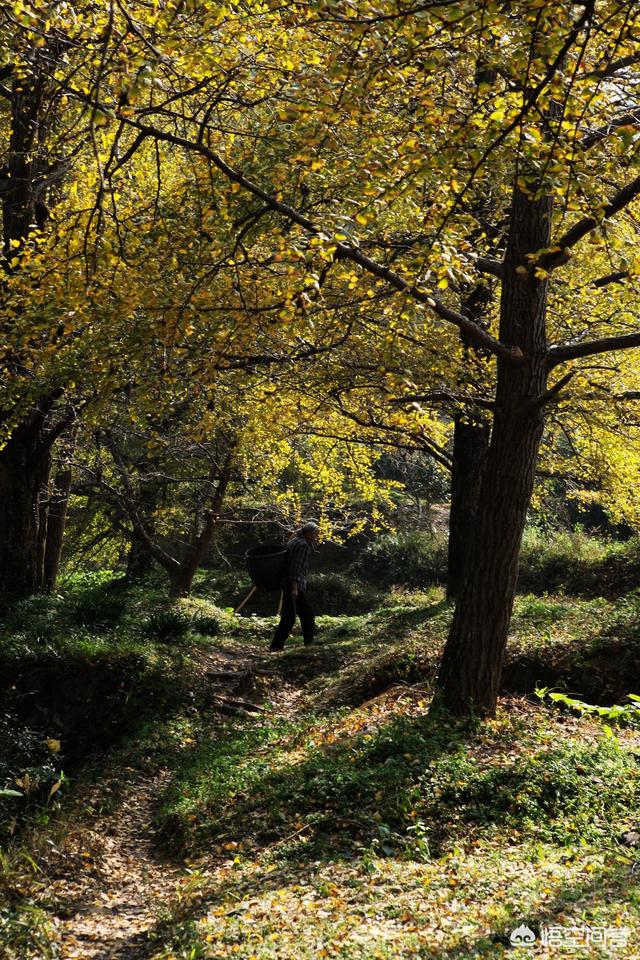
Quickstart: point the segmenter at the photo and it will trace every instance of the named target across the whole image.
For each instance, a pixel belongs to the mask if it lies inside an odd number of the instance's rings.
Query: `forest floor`
[[[424,593],[396,593],[369,614],[320,618],[319,646],[305,649],[295,637],[282,654],[267,654],[273,618],[233,618],[200,596],[151,619],[153,629],[165,635],[152,652],[104,625],[90,628],[102,636],[101,649],[87,646],[87,635],[58,641],[55,660],[108,664],[110,672],[138,670],[139,703],[132,694],[110,700],[112,712],[134,701],[124,734],[77,765],[49,803],[34,807],[6,845],[1,862],[0,955],[10,960],[219,960],[271,960],[514,957],[548,956],[640,958],[640,733],[562,710],[523,691],[560,673],[580,680],[597,673],[604,699],[635,674],[638,652],[628,628],[638,614],[628,602],[529,597],[518,599],[507,672],[511,685],[493,722],[450,722],[429,713],[431,682],[450,612],[437,589]],[[519,928],[534,944],[512,945],[511,934]]]

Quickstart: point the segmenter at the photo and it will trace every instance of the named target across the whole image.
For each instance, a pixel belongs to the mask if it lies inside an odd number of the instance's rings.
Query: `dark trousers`
[[[285,590],[280,621],[275,631],[270,648],[271,651],[278,651],[283,649],[285,642],[294,626],[297,614],[300,621],[305,645],[313,642],[315,631],[315,619],[314,612],[307,600],[305,593],[300,592],[294,601],[289,592]]]

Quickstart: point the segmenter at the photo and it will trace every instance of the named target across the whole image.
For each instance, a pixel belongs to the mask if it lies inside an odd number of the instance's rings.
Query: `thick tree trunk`
[[[45,503],[51,460],[51,444],[44,441],[44,422],[59,392],[55,391],[50,395],[43,395],[14,430],[0,453],[0,596],[12,600],[34,593],[42,583],[46,514]],[[49,64],[49,52],[40,56],[34,47],[34,70],[32,78],[14,77],[10,98],[9,147],[1,179],[3,268],[10,272],[15,268],[16,247],[26,242],[34,225],[44,226],[46,207],[43,202],[46,180],[41,176],[44,159],[39,150],[45,73],[40,68],[45,63]],[[23,375],[20,357],[9,354],[3,362],[13,375]]]
[[[548,284],[545,276],[537,277],[526,255],[549,246],[552,206],[551,197],[530,200],[516,187],[513,201],[501,301],[500,340],[521,348],[525,360],[520,366],[499,359],[495,418],[482,483],[466,578],[458,601],[439,674],[440,702],[453,714],[495,715],[516,584],[521,539],[533,488],[537,458],[543,428],[542,409],[547,377],[546,356],[546,305]]]
[[[454,430],[448,548],[447,597],[452,600],[459,595],[466,571],[472,533],[475,523],[481,486],[482,474],[489,444],[490,431],[489,424],[480,422],[467,422],[458,417],[455,423]]]
[[[45,591],[50,591],[55,587],[59,571],[72,477],[72,468],[67,466],[57,472],[54,489],[49,499],[47,514],[47,530],[43,564],[42,586]]]
[[[40,430],[30,422],[17,429],[0,453],[0,595],[6,600],[18,599],[34,592],[39,588],[41,580],[41,553],[39,549],[41,520],[41,495],[48,482],[50,467],[50,448],[42,445]]]

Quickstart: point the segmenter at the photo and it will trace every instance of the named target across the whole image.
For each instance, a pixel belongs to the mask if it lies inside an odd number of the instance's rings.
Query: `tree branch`
[[[626,269],[621,271],[616,271],[592,281],[592,285],[596,288],[601,288],[613,283],[617,283],[629,277],[629,273]]]
[[[141,122],[133,117],[118,114],[120,120],[149,138],[179,146],[187,150],[204,156],[231,181],[261,200],[271,209],[300,226],[306,231],[316,236],[324,236],[335,248],[335,258],[348,260],[355,263],[368,273],[386,282],[393,288],[430,308],[437,316],[465,332],[471,340],[491,353],[510,363],[519,365],[524,359],[520,348],[503,343],[460,313],[448,307],[432,293],[407,281],[395,272],[364,254],[360,248],[341,241],[332,241],[315,222],[290,205],[280,200],[231,166],[216,153],[199,140],[195,141]],[[68,90],[81,100],[86,99],[78,90]]]
[[[107,446],[118,469],[125,489],[126,497],[120,497],[120,502],[131,522],[136,533],[143,542],[152,556],[169,572],[178,570],[180,566],[179,561],[162,549],[150,536],[135,505],[135,494],[132,488],[129,476],[120,451],[110,431],[105,431]]]
[[[550,348],[547,354],[547,367],[551,369],[561,363],[587,356],[640,347],[640,332],[630,334],[605,338],[598,340],[557,346]]]
[[[548,272],[567,262],[571,256],[571,248],[577,244],[580,240],[599,226],[602,221],[592,217],[588,217],[579,221],[553,244],[554,252],[545,254],[536,263]],[[603,212],[602,220],[609,218],[622,210],[640,194],[640,175],[620,190],[606,207]]]
[[[475,259],[474,264],[479,272],[492,275],[502,279],[504,275],[504,266],[503,262],[487,257],[479,257]]]

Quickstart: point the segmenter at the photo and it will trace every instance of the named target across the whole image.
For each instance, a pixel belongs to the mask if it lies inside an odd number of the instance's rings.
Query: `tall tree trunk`
[[[458,416],[454,426],[448,546],[447,597],[452,600],[459,595],[465,576],[471,544],[472,532],[475,524],[481,487],[482,474],[489,444],[490,428],[488,423],[464,421]]]
[[[72,477],[72,470],[70,466],[65,466],[57,472],[53,491],[50,496],[48,504],[47,531],[43,565],[43,573],[42,586],[45,591],[50,591],[55,587],[59,571]]]
[[[18,599],[37,591],[41,581],[40,551],[41,509],[42,492],[47,486],[50,468],[50,447],[43,443],[37,417],[16,429],[5,446],[0,452],[0,595],[6,600]]]
[[[440,699],[445,708],[455,714],[495,715],[517,577],[521,540],[534,482],[536,465],[543,427],[542,408],[547,379],[546,310],[548,282],[545,275],[537,276],[526,255],[549,246],[552,208],[552,198],[529,199],[517,186],[514,190],[501,300],[500,338],[504,342],[521,348],[525,361],[519,366],[499,358],[495,418],[482,483],[466,578],[459,598],[439,672]]]
[[[132,533],[132,537],[127,557],[127,563],[125,577],[131,581],[139,581],[144,579],[150,572],[153,568],[153,561],[145,544],[134,530]]]
[[[45,420],[60,392],[56,391],[50,395],[44,395],[29,409],[0,452],[0,592],[4,599],[16,599],[38,590],[42,580],[46,511],[42,510],[51,465],[51,444],[44,439]],[[49,56],[34,49],[34,72],[31,78],[19,77],[14,78],[10,98],[10,126],[9,147],[1,181],[3,236],[3,268],[10,273],[14,268],[16,250],[27,241],[33,225],[44,226],[46,206],[43,201],[45,186],[41,176],[44,160],[39,149],[45,72],[40,69]],[[4,362],[13,375],[23,376],[21,357],[9,354]]]

